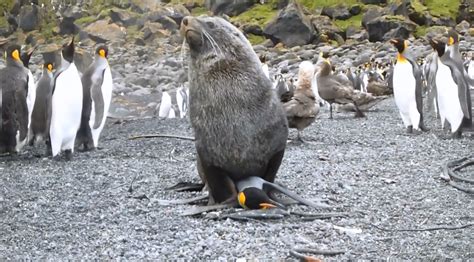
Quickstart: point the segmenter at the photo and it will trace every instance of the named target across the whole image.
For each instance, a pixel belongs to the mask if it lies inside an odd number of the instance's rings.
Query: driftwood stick
[[[463,224],[465,225],[454,226],[446,225],[429,227],[425,228],[403,229],[391,229],[382,227],[374,224],[369,224],[372,226],[378,229],[383,231],[396,232],[417,232],[428,231],[447,230],[456,230],[466,228],[473,226],[474,226],[474,223]]]
[[[144,138],[173,138],[180,139],[184,140],[195,141],[195,138],[193,137],[176,135],[164,134],[146,134],[144,135],[137,135],[129,137],[128,139],[131,140],[139,139]]]

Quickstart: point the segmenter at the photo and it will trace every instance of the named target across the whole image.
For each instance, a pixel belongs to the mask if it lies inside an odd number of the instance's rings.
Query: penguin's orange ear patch
[[[20,60],[20,54],[18,50],[16,48],[14,51],[13,49],[11,56],[12,54],[12,58],[18,61]]]
[[[449,37],[448,44],[449,45],[453,45],[454,43],[454,38],[453,37]]]
[[[100,49],[99,51],[99,55],[104,58],[106,57],[106,53],[104,49]]]
[[[53,65],[50,63],[48,63],[47,66],[48,71],[51,72],[52,72],[53,68]]]

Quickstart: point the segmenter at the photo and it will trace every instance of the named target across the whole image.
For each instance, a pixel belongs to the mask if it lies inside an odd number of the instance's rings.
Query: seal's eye
[[[212,22],[206,22],[206,24],[210,29],[214,29],[215,28],[215,24]]]

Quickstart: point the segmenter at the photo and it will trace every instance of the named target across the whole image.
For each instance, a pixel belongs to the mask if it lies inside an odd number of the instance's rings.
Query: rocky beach
[[[109,62],[114,80],[113,99],[99,149],[89,152],[77,152],[71,162],[55,161],[43,155],[45,148],[26,147],[18,156],[0,155],[0,260],[31,260],[121,259],[128,260],[280,260],[297,259],[289,253],[297,247],[342,251],[335,255],[312,255],[323,260],[375,260],[400,259],[407,260],[474,259],[474,206],[472,194],[455,189],[442,179],[444,165],[449,161],[472,155],[474,147],[474,133],[465,133],[461,139],[448,139],[432,109],[425,105],[425,121],[430,131],[415,135],[406,134],[393,98],[388,97],[370,109],[366,118],[355,119],[351,113],[340,110],[329,120],[329,109],[323,107],[315,122],[303,132],[306,143],[289,142],[276,181],[308,199],[322,198],[335,207],[329,210],[317,210],[302,206],[290,206],[290,213],[271,219],[237,220],[227,216],[237,210],[224,210],[193,217],[181,216],[191,205],[163,206],[159,200],[195,197],[201,193],[169,191],[165,189],[181,181],[199,182],[194,142],[175,138],[131,138],[138,135],[151,134],[194,136],[188,118],[159,118],[157,112],[164,91],[170,94],[175,106],[177,88],[187,88],[187,49],[179,32],[180,21],[185,15],[219,14],[228,18],[246,34],[258,55],[266,58],[271,78],[281,73],[286,79],[295,78],[301,61],[317,62],[321,52],[326,53],[337,70],[357,67],[372,61],[387,63],[396,58],[396,49],[387,41],[395,36],[409,39],[409,50],[417,57],[425,57],[433,51],[427,39],[446,37],[446,29],[453,27],[461,34],[460,51],[470,53],[474,50],[473,6],[464,1],[451,1],[440,8],[427,1],[374,1],[362,0],[313,6],[305,1],[237,1],[240,5],[224,5],[225,1],[172,1],[168,3],[153,1],[114,1],[101,5],[93,1],[42,3],[25,4],[21,1],[12,1],[11,6],[0,6],[7,11],[0,19],[0,47],[14,41],[38,47],[32,57],[30,69],[38,80],[43,56],[50,55],[75,34],[78,41],[75,61],[81,72],[90,64],[95,45],[106,42],[109,47]],[[322,219],[311,215],[339,211],[343,216]],[[474,167],[469,165],[458,173],[472,179]],[[296,130],[290,130],[290,138],[296,138]],[[290,26],[295,26],[299,29],[289,34]]]

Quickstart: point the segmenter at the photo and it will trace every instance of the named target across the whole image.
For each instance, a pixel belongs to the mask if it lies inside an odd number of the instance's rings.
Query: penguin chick
[[[275,201],[271,200],[265,192],[261,189],[254,187],[250,187],[246,188],[242,191],[238,193],[238,202],[240,206],[246,209],[263,209],[276,208]]]
[[[315,96],[312,90],[311,83],[315,72],[314,65],[308,61],[304,61],[299,65],[298,83],[293,96],[289,101],[283,104],[287,116],[288,122],[290,128],[296,128],[298,131],[298,140],[302,141],[300,134],[301,131],[313,123],[319,111],[319,104],[316,103]]]

